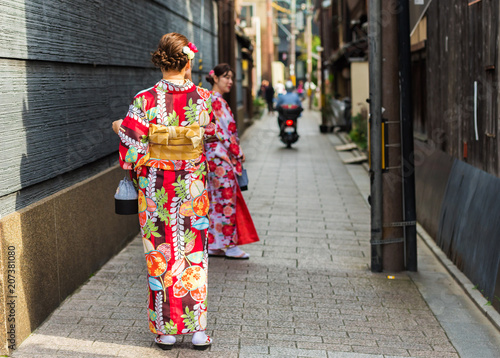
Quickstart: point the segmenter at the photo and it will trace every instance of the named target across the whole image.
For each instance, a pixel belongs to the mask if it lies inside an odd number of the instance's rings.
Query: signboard
[[[412,35],[416,28],[418,24],[424,15],[432,0],[410,0],[410,36]]]
[[[304,12],[300,11],[296,13],[296,29],[300,31],[304,30]]]

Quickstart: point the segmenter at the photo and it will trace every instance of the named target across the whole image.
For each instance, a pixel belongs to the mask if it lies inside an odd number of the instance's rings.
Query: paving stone
[[[391,348],[387,348],[372,346],[360,346],[354,345],[352,346],[353,352],[359,353],[372,354],[385,355],[389,355],[387,354],[393,355],[395,354],[399,356],[406,357],[410,356],[411,355],[407,351],[403,349]]]
[[[117,357],[127,357],[134,358],[138,357],[165,358],[165,353],[156,348],[140,347],[127,347],[125,348],[121,348],[117,353]],[[178,355],[176,354],[167,356],[168,357],[174,357]]]
[[[241,354],[253,353],[256,354],[268,354],[269,352],[269,348],[268,346],[250,345],[242,345],[240,349],[239,348],[240,356],[241,358]]]
[[[73,330],[78,328],[77,324],[73,325],[53,323],[49,320],[45,324],[38,328],[37,332],[41,334],[52,335],[60,337],[67,337]]]
[[[230,352],[237,352],[239,349],[239,345],[224,344],[216,343],[218,344],[213,344],[211,348],[210,349],[210,353],[215,352],[225,352],[223,353]]]
[[[268,340],[268,345],[271,347],[277,347],[292,348],[296,348],[296,342],[294,341],[273,340],[272,340]]]
[[[343,352],[333,351],[335,352],[328,351],[328,358],[383,358],[385,357],[381,355],[362,354],[358,353]],[[390,357],[386,357],[384,358],[389,358]]]
[[[347,331],[336,331],[327,329],[319,330],[304,328],[295,328],[295,334],[297,335],[310,336],[330,337],[341,338],[347,338],[348,336]],[[349,334],[350,337],[352,335],[350,334]]]
[[[415,357],[437,358],[456,358],[460,357],[457,353],[449,352],[429,351],[418,351],[412,350],[410,351],[409,352],[410,356]]]
[[[304,342],[297,342],[297,348],[302,349],[309,349],[320,350],[318,349],[329,351],[345,352],[349,352],[353,350],[351,348],[349,345],[333,344],[324,343]]]
[[[311,357],[326,358],[327,356],[326,351],[322,350],[299,349],[271,347],[270,350],[271,355],[277,355],[283,357],[293,356],[298,357]]]

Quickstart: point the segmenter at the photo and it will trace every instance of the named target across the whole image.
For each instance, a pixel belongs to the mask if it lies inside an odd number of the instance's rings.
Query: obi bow
[[[149,152],[136,165],[136,167],[142,165],[151,166],[153,162],[160,160],[191,160],[199,158],[203,153],[203,141],[204,129],[196,123],[185,127],[181,126],[169,126],[150,124],[148,137],[149,145]]]
[[[202,145],[203,136],[204,132],[204,128],[200,127],[199,124],[194,124],[183,127],[181,126],[167,126],[152,124],[149,125],[149,144],[166,146],[171,145],[180,145],[187,146],[191,144],[194,149]]]

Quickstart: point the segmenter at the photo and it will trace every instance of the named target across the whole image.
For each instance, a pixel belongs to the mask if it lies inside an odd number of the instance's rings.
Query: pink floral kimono
[[[249,212],[247,208],[237,181],[236,175],[241,175],[242,169],[242,151],[240,147],[236,124],[231,109],[220,93],[212,92],[212,108],[214,116],[212,121],[205,129],[206,140],[205,147],[209,168],[207,189],[210,197],[210,209],[209,213],[210,221],[208,237],[210,250],[226,249],[231,246],[251,243],[259,240]]]

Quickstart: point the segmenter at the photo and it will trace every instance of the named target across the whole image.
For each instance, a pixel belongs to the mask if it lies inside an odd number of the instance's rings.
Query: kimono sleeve
[[[132,104],[129,106],[129,110],[121,125],[118,134],[120,138],[119,155],[119,161],[120,165],[123,169],[130,170],[134,168],[135,164],[139,162],[142,157],[148,152],[148,146],[147,137],[149,130],[149,123],[146,118],[145,103],[146,101],[144,96],[140,97],[136,96]]]
[[[215,100],[221,102],[220,115],[216,121],[216,135],[231,156],[236,158],[241,159],[243,155],[239,142],[236,123],[231,111],[226,101],[222,99]]]

